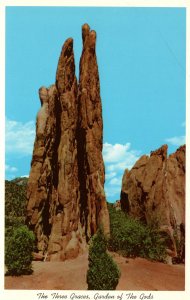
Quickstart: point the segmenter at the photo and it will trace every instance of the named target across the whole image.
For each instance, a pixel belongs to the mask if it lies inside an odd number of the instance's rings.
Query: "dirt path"
[[[62,262],[36,262],[38,261],[33,262],[33,269],[34,271],[32,275],[27,276],[15,277],[5,276],[5,288],[10,289],[17,289],[46,290],[73,290],[71,289],[80,290],[87,290],[86,277],[86,273],[88,266],[88,254],[85,254],[73,260],[69,260]]]
[[[152,262],[145,259],[140,258],[132,259],[125,259],[122,257],[114,254],[114,258],[118,265],[121,271],[121,277],[118,285],[116,290],[131,290],[135,291],[139,290],[160,291],[180,291],[185,289],[185,269],[184,265],[167,265],[162,263],[156,262]]]
[[[85,254],[73,260],[68,260],[64,262],[33,262],[33,268],[34,272],[33,275],[17,277],[5,276],[5,289],[13,289],[44,290],[87,290],[86,278],[86,274],[88,267],[88,255]],[[116,254],[113,254],[116,261],[121,271],[121,277],[116,290],[144,290],[175,291],[184,290],[184,284],[185,270],[184,265],[175,265],[171,266],[155,262],[151,262],[141,258],[132,259],[128,259],[126,264],[126,259]]]

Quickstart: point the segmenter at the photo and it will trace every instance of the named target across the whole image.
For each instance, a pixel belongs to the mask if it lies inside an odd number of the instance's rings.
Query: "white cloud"
[[[121,183],[122,179],[120,175],[119,177],[115,177],[113,178],[109,181],[109,185],[120,186],[121,188]]]
[[[115,172],[112,172],[104,174],[106,175],[106,180],[108,180],[116,176],[118,174]]]
[[[19,170],[15,167],[13,167],[11,166],[6,164],[5,167],[6,172],[9,172],[14,173],[18,171]]]
[[[121,188],[118,186],[105,186],[105,191],[107,199],[108,198],[110,198],[106,200],[113,199],[115,203],[116,200],[119,200],[120,196]]]
[[[129,164],[132,162],[128,162],[128,160],[127,159],[122,162],[117,163],[108,165],[107,170],[108,172],[112,172],[114,173],[120,171],[124,171],[127,167],[127,169],[131,169],[132,167],[138,158],[138,156],[136,160],[133,156],[132,161],[134,162],[133,164]]]
[[[130,149],[131,145],[130,143],[124,144],[113,144],[105,143],[103,146],[103,156],[106,166],[107,180],[109,177],[114,178],[113,173],[115,176],[118,171],[123,171],[127,168],[129,169],[132,167],[139,157],[140,153],[139,151],[133,150]]]
[[[120,194],[122,181],[122,178],[124,171],[126,168],[131,169],[135,162],[139,159],[140,153],[139,151],[133,150],[131,149],[131,145],[130,143],[122,144],[113,144],[105,143],[103,146],[103,156],[105,164],[106,180],[105,188],[106,196],[111,200],[118,200]]]
[[[14,153],[22,155],[30,155],[32,154],[33,146],[35,135],[35,125],[33,121],[30,121],[25,123],[19,122],[6,118],[6,137],[5,135],[6,143],[6,153]]]
[[[185,144],[186,140],[185,136],[177,136],[175,137],[167,138],[166,141],[167,142],[174,146],[180,146],[184,144]]]
[[[103,150],[104,160],[106,163],[109,162],[118,162],[123,160],[123,158],[126,154],[130,147],[130,143],[124,144],[126,145],[119,144],[115,144],[113,145],[105,142]]]

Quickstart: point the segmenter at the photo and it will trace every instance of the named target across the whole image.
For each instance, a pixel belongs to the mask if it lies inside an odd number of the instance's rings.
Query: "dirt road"
[[[33,262],[33,271],[34,269],[33,275],[17,277],[5,276],[5,289],[13,289],[44,290],[87,290],[86,278],[86,274],[88,267],[88,254],[84,254],[73,260],[68,260],[64,262]],[[124,258],[114,253],[114,259],[117,263],[121,271],[121,277],[116,290],[130,290],[135,291],[139,290],[146,291],[177,291],[184,290],[185,273],[185,269],[184,265],[168,265],[156,262],[151,262],[141,258],[129,259]]]

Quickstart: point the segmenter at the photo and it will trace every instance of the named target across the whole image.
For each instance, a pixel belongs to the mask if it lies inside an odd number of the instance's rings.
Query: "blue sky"
[[[74,48],[77,77],[80,54],[82,50],[81,29],[82,24],[87,23],[97,32],[97,56],[99,68],[103,111],[104,131],[104,158],[106,170],[106,182],[105,187],[108,201],[114,201],[119,199],[122,175],[125,168],[131,168],[137,159],[144,154],[148,154],[167,142],[170,154],[185,142],[185,86],[186,64],[185,58],[186,38],[186,8],[110,8],[38,7],[6,7],[6,13],[6,155],[6,178],[8,179],[29,174],[31,158],[35,133],[35,118],[40,106],[38,95],[38,89],[42,86],[49,86],[55,82],[55,76],[58,60],[63,43],[69,37],[74,38]]]

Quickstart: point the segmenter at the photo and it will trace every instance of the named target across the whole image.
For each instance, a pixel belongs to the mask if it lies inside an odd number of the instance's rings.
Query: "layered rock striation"
[[[38,251],[52,260],[62,260],[75,257],[85,249],[86,242],[96,231],[99,225],[103,226],[105,233],[109,234],[109,218],[104,190],[104,165],[102,157],[102,132],[103,128],[98,67],[96,59],[96,32],[91,30],[87,24],[82,27],[83,49],[80,64],[80,76],[78,85],[75,73],[75,65],[73,49],[73,40],[70,38],[64,43],[59,60],[56,75],[56,83],[48,88],[42,87],[39,91],[41,103],[41,108],[37,116],[36,129],[36,135],[27,192],[28,203],[27,212],[27,222],[36,234]]]
[[[168,242],[168,247],[167,252],[172,257],[179,257],[182,261],[184,257],[185,225],[185,149],[186,149],[185,145],[180,147],[176,152],[167,157],[167,145],[164,145],[156,151],[151,152],[150,156],[145,155],[141,157],[130,171],[126,169],[122,179],[121,204],[121,208],[132,216],[152,226],[158,227],[163,234],[167,236]]]

